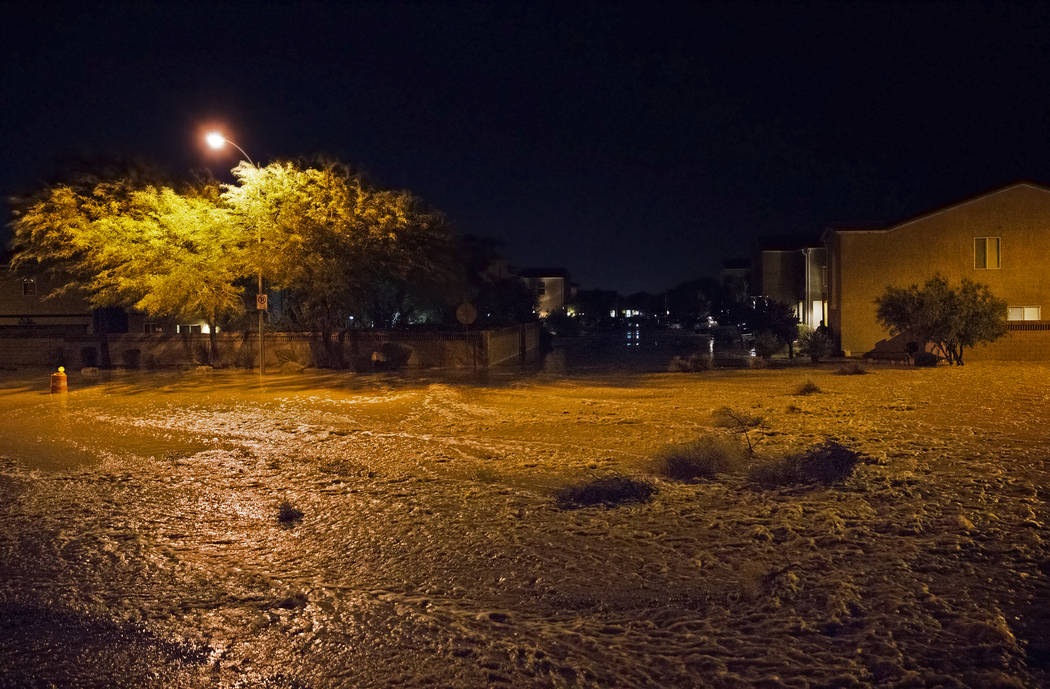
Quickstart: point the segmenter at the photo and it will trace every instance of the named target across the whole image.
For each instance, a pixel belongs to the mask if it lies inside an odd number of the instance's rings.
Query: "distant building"
[[[37,333],[50,332],[57,334],[81,334],[91,332],[95,318],[93,309],[83,296],[72,292],[50,298],[44,298],[62,285],[61,281],[47,274],[25,276],[15,272],[6,264],[0,266],[0,327],[4,330],[32,330]]]
[[[537,314],[541,317],[545,317],[551,313],[566,307],[573,297],[573,288],[566,270],[559,268],[531,268],[518,271],[518,275],[526,284],[535,296]]]
[[[799,244],[781,244],[774,248],[762,249],[760,255],[761,295],[787,304],[793,307],[800,323],[812,329],[816,328],[823,322],[827,324],[828,315],[827,288],[827,251],[823,246]]]
[[[877,349],[889,351],[906,348],[900,337],[891,340],[884,327],[877,323],[875,300],[890,286],[920,285],[938,273],[956,285],[963,277],[989,286],[993,294],[1008,301],[1008,326],[1013,333],[1005,340],[974,351],[975,358],[1028,359],[1050,359],[1050,331],[1042,309],[1050,306],[1050,189],[1030,183],[1017,183],[885,228],[875,229],[831,228],[823,234],[828,253],[829,322],[846,355],[859,355]]]

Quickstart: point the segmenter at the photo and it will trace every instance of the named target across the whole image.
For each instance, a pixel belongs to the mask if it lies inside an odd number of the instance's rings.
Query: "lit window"
[[[25,278],[22,283],[23,292],[23,296],[35,296],[37,292],[35,280],[30,278]]]
[[[1008,321],[1041,321],[1041,306],[1020,306],[1018,307],[1008,307]]]
[[[977,237],[974,241],[974,263],[975,269],[997,269],[1001,268],[1000,238],[996,237]]]

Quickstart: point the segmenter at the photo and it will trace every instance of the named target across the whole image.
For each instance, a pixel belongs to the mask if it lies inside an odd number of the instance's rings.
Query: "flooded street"
[[[876,369],[871,375],[837,376],[834,367],[689,374],[590,372],[560,378],[556,371],[451,378],[325,373],[266,377],[240,372],[119,375],[101,383],[71,376],[68,396],[46,395],[46,374],[5,374],[0,390],[0,681],[2,687],[879,687],[1041,687],[1050,668],[1050,551],[1047,528],[1050,475],[1050,367],[976,362],[959,369]],[[759,490],[736,474],[688,485],[654,476],[653,457],[664,447],[712,432],[711,412],[726,405],[764,419],[750,435],[760,461],[834,437],[869,457],[842,486]],[[560,487],[610,473],[645,478],[658,489],[651,504],[562,510],[552,496]],[[278,520],[284,501],[303,513],[301,520]],[[793,394],[808,379],[821,388],[817,395]]]

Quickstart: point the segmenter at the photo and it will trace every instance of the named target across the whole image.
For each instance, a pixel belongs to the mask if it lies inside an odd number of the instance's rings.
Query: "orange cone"
[[[60,366],[57,372],[51,374],[50,381],[50,392],[51,394],[67,392],[67,376],[64,367]]]

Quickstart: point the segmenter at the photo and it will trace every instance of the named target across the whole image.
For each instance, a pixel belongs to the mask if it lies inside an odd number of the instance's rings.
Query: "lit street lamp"
[[[260,377],[264,374],[265,365],[264,352],[264,313],[267,309],[267,296],[263,290],[263,277],[261,261],[261,227],[257,222],[257,239],[260,250],[260,263],[258,277],[257,309],[259,317],[258,331],[259,335],[259,359]],[[221,149],[228,143],[239,151],[253,167],[257,167],[246,151],[237,144],[216,131],[205,134],[205,141],[212,149]]]

